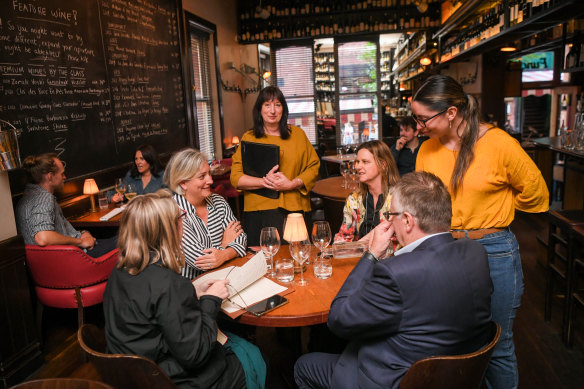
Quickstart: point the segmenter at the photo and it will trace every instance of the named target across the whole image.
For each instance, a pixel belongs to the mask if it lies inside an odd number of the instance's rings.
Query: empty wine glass
[[[123,203],[124,198],[124,194],[126,191],[126,185],[123,179],[121,178],[117,178],[115,181],[115,188],[116,192],[120,195],[121,199],[121,202],[119,203]]]
[[[304,264],[310,256],[311,249],[311,245],[310,240],[306,239],[307,240],[290,242],[289,250],[293,259],[297,261],[300,265],[300,269],[301,279],[294,284],[301,286],[305,286],[310,283],[303,278],[303,270]]]
[[[332,236],[330,226],[327,221],[317,221],[313,223],[312,234],[312,239],[314,246],[320,250],[319,256],[321,256],[323,249],[327,247],[330,243]]]
[[[268,264],[267,266],[268,270],[267,275],[270,277],[275,277],[275,269],[274,265],[273,256],[279,251],[280,245],[280,237],[277,228],[273,227],[265,227],[261,229],[260,238],[260,244],[262,251],[268,258]]]
[[[348,187],[347,178],[348,173],[349,175],[350,166],[350,162],[348,161],[344,162],[342,162],[340,166],[340,171],[343,177],[343,182],[342,186],[343,188],[347,188]]]

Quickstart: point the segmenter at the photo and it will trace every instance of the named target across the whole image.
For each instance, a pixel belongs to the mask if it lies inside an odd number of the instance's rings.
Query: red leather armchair
[[[42,306],[48,306],[58,308],[78,308],[78,320],[79,328],[83,323],[83,308],[101,303],[107,280],[118,260],[118,249],[97,258],[92,258],[79,248],[73,246],[59,245],[41,247],[36,245],[25,245],[27,267],[34,283],[39,305],[37,319],[39,327],[42,322]]]

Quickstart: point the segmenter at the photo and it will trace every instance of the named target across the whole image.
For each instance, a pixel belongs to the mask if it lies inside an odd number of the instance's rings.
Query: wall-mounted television
[[[554,77],[554,54],[553,50],[548,52],[538,52],[522,56],[512,61],[520,61],[522,65],[522,82],[525,83],[553,81]]]

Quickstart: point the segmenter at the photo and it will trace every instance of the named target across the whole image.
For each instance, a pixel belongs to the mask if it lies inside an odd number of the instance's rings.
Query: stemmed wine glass
[[[346,162],[342,162],[340,166],[340,171],[344,179],[343,180],[343,188],[347,188],[348,187],[347,176],[349,174],[350,168],[350,161],[344,161]]]
[[[304,264],[308,259],[310,255],[311,249],[311,245],[310,240],[307,239],[302,241],[290,242],[289,250],[294,260],[298,262],[300,266],[301,279],[294,284],[301,286],[305,286],[309,284],[309,282],[303,278],[303,270]]]
[[[261,229],[260,238],[260,245],[263,253],[268,257],[269,261],[267,266],[268,270],[267,275],[270,277],[275,277],[275,269],[274,265],[273,256],[279,251],[280,245],[280,237],[277,228],[273,227],[265,227]]]
[[[319,256],[322,256],[323,249],[327,247],[330,243],[332,236],[330,226],[327,221],[317,221],[313,223],[312,234],[312,239],[313,243],[320,251]]]
[[[125,195],[128,200],[130,200],[135,197],[136,197],[137,193],[137,186],[134,184],[127,184],[126,191]]]
[[[124,198],[124,194],[126,191],[126,185],[123,179],[121,178],[117,178],[115,181],[115,188],[116,192],[120,195],[122,200],[119,204],[123,203]]]

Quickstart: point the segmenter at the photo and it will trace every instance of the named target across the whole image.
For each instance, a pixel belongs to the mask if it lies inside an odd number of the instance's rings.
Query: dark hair
[[[392,204],[395,212],[401,212],[407,211],[413,215],[422,231],[426,233],[435,233],[449,231],[451,226],[452,208],[450,194],[440,178],[429,172],[418,171],[409,173],[403,176],[400,181],[390,188],[390,192],[392,195]]]
[[[280,89],[274,86],[268,86],[260,92],[253,108],[254,134],[257,139],[265,136],[264,124],[262,115],[261,114],[262,107],[265,102],[274,99],[278,100],[282,105],[283,110],[281,119],[279,125],[280,137],[287,140],[290,136],[290,129],[287,124],[289,111],[286,100]]]
[[[463,178],[467,170],[474,158],[474,147],[479,135],[479,115],[477,102],[473,97],[466,94],[460,84],[451,77],[443,75],[435,75],[428,78],[417,91],[413,96],[413,100],[420,103],[437,112],[444,111],[453,106],[457,108],[462,117],[461,126],[456,130],[461,140],[460,150],[456,161],[450,184],[454,196],[461,187],[463,183]]]
[[[382,180],[382,187],[385,199],[386,198],[390,187],[394,185],[399,181],[400,177],[397,165],[387,144],[378,140],[373,140],[371,141],[365,142],[358,146],[356,150],[357,154],[362,149],[368,150],[373,156],[380,173]],[[359,187],[359,191],[363,196],[366,195],[368,190],[366,185],[360,182]]]
[[[58,157],[56,153],[47,153],[36,156],[37,155],[31,155],[26,157],[23,162],[23,167],[27,174],[27,178],[34,183],[39,184],[43,181],[43,175],[50,173],[56,173],[57,169],[56,161]]]
[[[144,144],[137,147],[136,152],[139,151],[141,152],[144,159],[150,166],[150,170],[152,174],[158,176],[161,171],[163,170],[154,147],[149,144]],[[140,174],[134,161],[130,173],[133,178],[139,178]]]
[[[413,118],[412,116],[406,116],[402,118],[398,121],[400,128],[403,127],[411,127],[416,133],[417,128],[417,124]]]

